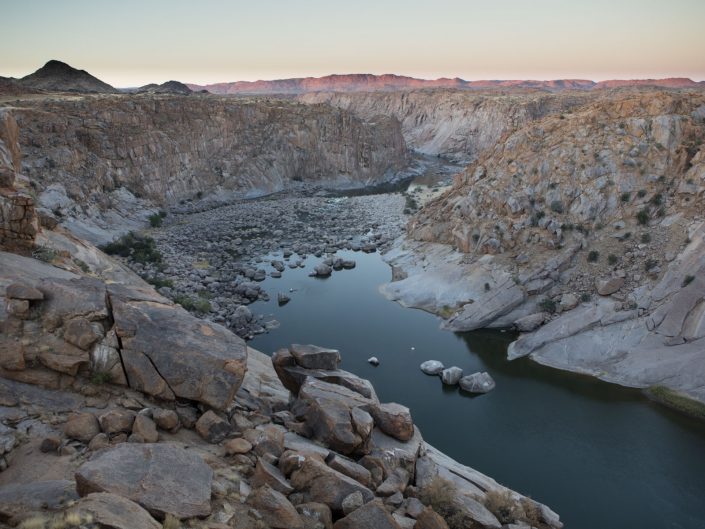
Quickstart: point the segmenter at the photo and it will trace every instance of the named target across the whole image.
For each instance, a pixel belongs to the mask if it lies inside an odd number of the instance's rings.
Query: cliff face
[[[705,227],[702,215],[705,193],[705,95],[649,91],[607,94],[571,113],[546,117],[507,136],[459,175],[450,190],[424,207],[408,226],[408,234],[415,240],[387,257],[404,278],[383,288],[386,295],[409,305],[422,307],[445,315],[447,326],[457,331],[486,327],[513,327],[527,333],[509,347],[510,359],[527,355],[547,365],[594,375],[612,382],[639,387],[663,385],[705,402],[702,380],[705,375]]]
[[[470,162],[481,152],[497,143],[502,136],[530,122],[550,114],[563,112],[587,102],[591,96],[582,92],[554,94],[534,92],[478,92],[462,90],[419,90],[411,91],[365,93],[314,93],[300,96],[299,100],[308,103],[326,103],[352,112],[364,119],[369,119],[377,115],[393,116],[401,122],[403,135],[410,147],[424,154],[441,155],[462,163]]]
[[[218,185],[225,190],[243,192],[280,190],[294,181],[351,184],[363,184],[381,181],[407,162],[407,153],[398,123],[393,119],[381,118],[372,122],[363,122],[348,112],[321,105],[310,106],[282,101],[230,100],[212,97],[148,96],[107,96],[40,100],[12,110],[20,126],[20,142],[25,155],[23,168],[27,175],[43,189],[52,184],[62,184],[70,198],[80,204],[98,204],[106,207],[105,194],[122,187],[137,195],[164,204],[215,190]]]

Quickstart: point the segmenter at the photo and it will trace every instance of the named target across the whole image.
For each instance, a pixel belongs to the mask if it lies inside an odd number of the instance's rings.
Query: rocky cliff
[[[588,101],[591,95],[581,92],[573,92],[557,94],[523,91],[518,92],[449,90],[440,89],[369,93],[314,93],[300,96],[299,100],[308,103],[326,103],[352,112],[364,120],[380,114],[394,117],[401,122],[403,134],[410,148],[429,155],[440,155],[461,163],[468,163],[486,149],[496,144],[502,136],[546,115],[565,112]]]
[[[510,134],[457,177],[451,190],[426,206],[409,224],[408,233],[415,241],[388,256],[402,280],[384,287],[387,296],[445,315],[449,327],[462,331],[487,326],[512,327],[529,333],[510,346],[510,358],[526,355],[550,365],[595,375],[607,380],[638,387],[665,385],[705,402],[702,381],[705,376],[703,307],[705,262],[703,199],[705,192],[705,98],[701,93],[637,92],[610,93],[570,113],[548,116]]]
[[[283,101],[228,99],[213,96],[125,95],[51,98],[30,100],[7,110],[20,124],[19,141],[24,152],[23,171],[34,183],[42,205],[68,223],[91,217],[105,228],[120,223],[117,218],[100,218],[103,211],[122,212],[125,222],[149,215],[143,211],[150,203],[164,206],[208,194],[231,195],[259,194],[284,189],[299,182],[316,184],[356,186],[377,183],[393,177],[396,171],[408,165],[407,151],[397,120],[384,117],[363,121],[349,112],[324,105],[307,105]],[[135,197],[148,201],[142,210],[125,214],[139,202]]]

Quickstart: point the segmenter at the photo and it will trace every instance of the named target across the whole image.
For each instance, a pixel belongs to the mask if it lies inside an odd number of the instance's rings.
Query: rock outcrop
[[[700,92],[684,93],[649,90],[609,93],[569,113],[546,117],[510,134],[459,175],[449,191],[423,208],[408,226],[409,236],[417,241],[402,243],[386,257],[397,270],[399,281],[383,286],[383,292],[391,298],[444,315],[448,327],[459,331],[486,327],[516,327],[529,333],[510,346],[510,358],[527,355],[551,366],[588,373],[629,386],[645,387],[662,384],[705,402],[701,381],[705,371],[700,324],[704,291],[700,281],[704,261],[702,204],[705,191],[705,98]]]

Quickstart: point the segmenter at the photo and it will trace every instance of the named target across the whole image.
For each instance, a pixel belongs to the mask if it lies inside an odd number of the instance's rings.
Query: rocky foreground
[[[0,409],[1,425],[0,522],[6,525],[28,527],[111,527],[120,528],[178,526],[218,528],[384,528],[503,527],[563,527],[557,516],[548,508],[503,487],[487,477],[453,461],[424,443],[407,409],[399,404],[379,402],[371,383],[339,368],[341,355],[333,349],[295,345],[275,353],[272,359],[245,346],[244,342],[220,326],[196,318],[147,287],[141,280],[96,250],[83,246],[92,256],[89,274],[70,272],[71,256],[58,254],[52,263],[0,251],[0,287],[5,294],[0,313]],[[64,233],[47,234],[50,242],[70,247],[74,256],[83,243]]]

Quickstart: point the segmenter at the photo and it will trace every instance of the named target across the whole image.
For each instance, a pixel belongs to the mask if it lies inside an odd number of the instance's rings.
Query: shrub
[[[650,202],[656,206],[660,206],[663,202],[663,195],[660,193],[656,193],[650,200]]]
[[[436,476],[427,486],[419,490],[419,500],[425,505],[432,508],[433,510],[445,519],[449,529],[464,529],[468,527],[464,515],[453,500],[457,492],[455,486],[452,482]]]
[[[484,285],[484,290],[487,292],[491,290],[490,284],[486,282]]]
[[[646,271],[650,271],[658,265],[658,261],[657,261],[653,259],[648,259],[645,263],[644,267]]]
[[[688,415],[701,419],[705,419],[705,405],[689,397],[664,386],[657,385],[649,387],[646,393],[653,399],[679,411]]]
[[[646,197],[647,192],[645,189],[642,189],[637,192],[637,197],[639,198],[643,198],[645,195]]]
[[[599,259],[599,251],[595,250],[591,250],[588,254],[587,257],[587,261],[591,263],[596,263]]]
[[[116,255],[127,258],[130,258],[135,261],[143,264],[148,263],[161,263],[162,258],[161,254],[156,247],[156,242],[150,237],[137,234],[133,232],[129,232],[118,239],[100,248],[109,255]]]
[[[170,279],[162,279],[155,277],[151,277],[143,276],[143,279],[150,284],[156,289],[164,287],[173,288],[174,284]]]
[[[623,192],[620,197],[621,201],[625,203],[630,201],[631,197],[631,193],[627,192]]]
[[[641,235],[641,242],[646,244],[651,242],[651,236],[649,233],[645,233]]]
[[[695,278],[693,275],[688,275],[683,279],[682,283],[682,287],[685,287],[691,283]]]
[[[553,212],[561,214],[564,212],[564,208],[563,203],[559,200],[555,200],[551,202],[550,207],[550,208]]]
[[[37,246],[32,252],[32,257],[39,260],[49,263],[53,262],[58,255],[56,251],[48,247],[44,246]]]
[[[592,297],[590,293],[586,292],[583,292],[580,297],[581,301],[584,302],[588,302],[590,301]]]
[[[524,513],[523,520],[527,523],[532,527],[542,527],[543,517],[540,508],[537,503],[527,498],[521,499],[521,505],[523,509]]]
[[[158,213],[156,213],[149,216],[148,219],[150,223],[150,226],[154,228],[159,227],[162,225],[162,221],[163,217]]]
[[[609,254],[607,260],[609,265],[616,265],[619,260],[617,256],[613,254]]]
[[[550,299],[550,298],[546,298],[544,299],[538,303],[538,306],[544,311],[552,314],[556,312],[557,306],[556,302]]]
[[[186,310],[191,311],[189,312],[207,313],[211,311],[211,306],[209,301],[205,299],[201,298],[195,299],[190,296],[186,295],[177,295],[173,300],[174,302],[179,304]]]
[[[649,214],[648,209],[644,208],[637,213],[636,218],[639,224],[642,225],[647,225],[649,221]]]
[[[90,380],[93,384],[100,385],[111,382],[112,380],[112,376],[109,372],[99,371],[93,373]]]
[[[82,260],[77,258],[73,258],[74,263],[80,268],[82,272],[87,273],[91,272],[90,271],[90,267]]]
[[[484,503],[488,510],[493,513],[500,523],[505,524],[509,524],[517,520],[523,514],[521,508],[513,499],[509,490],[501,491],[497,491],[489,490],[485,496]]]

